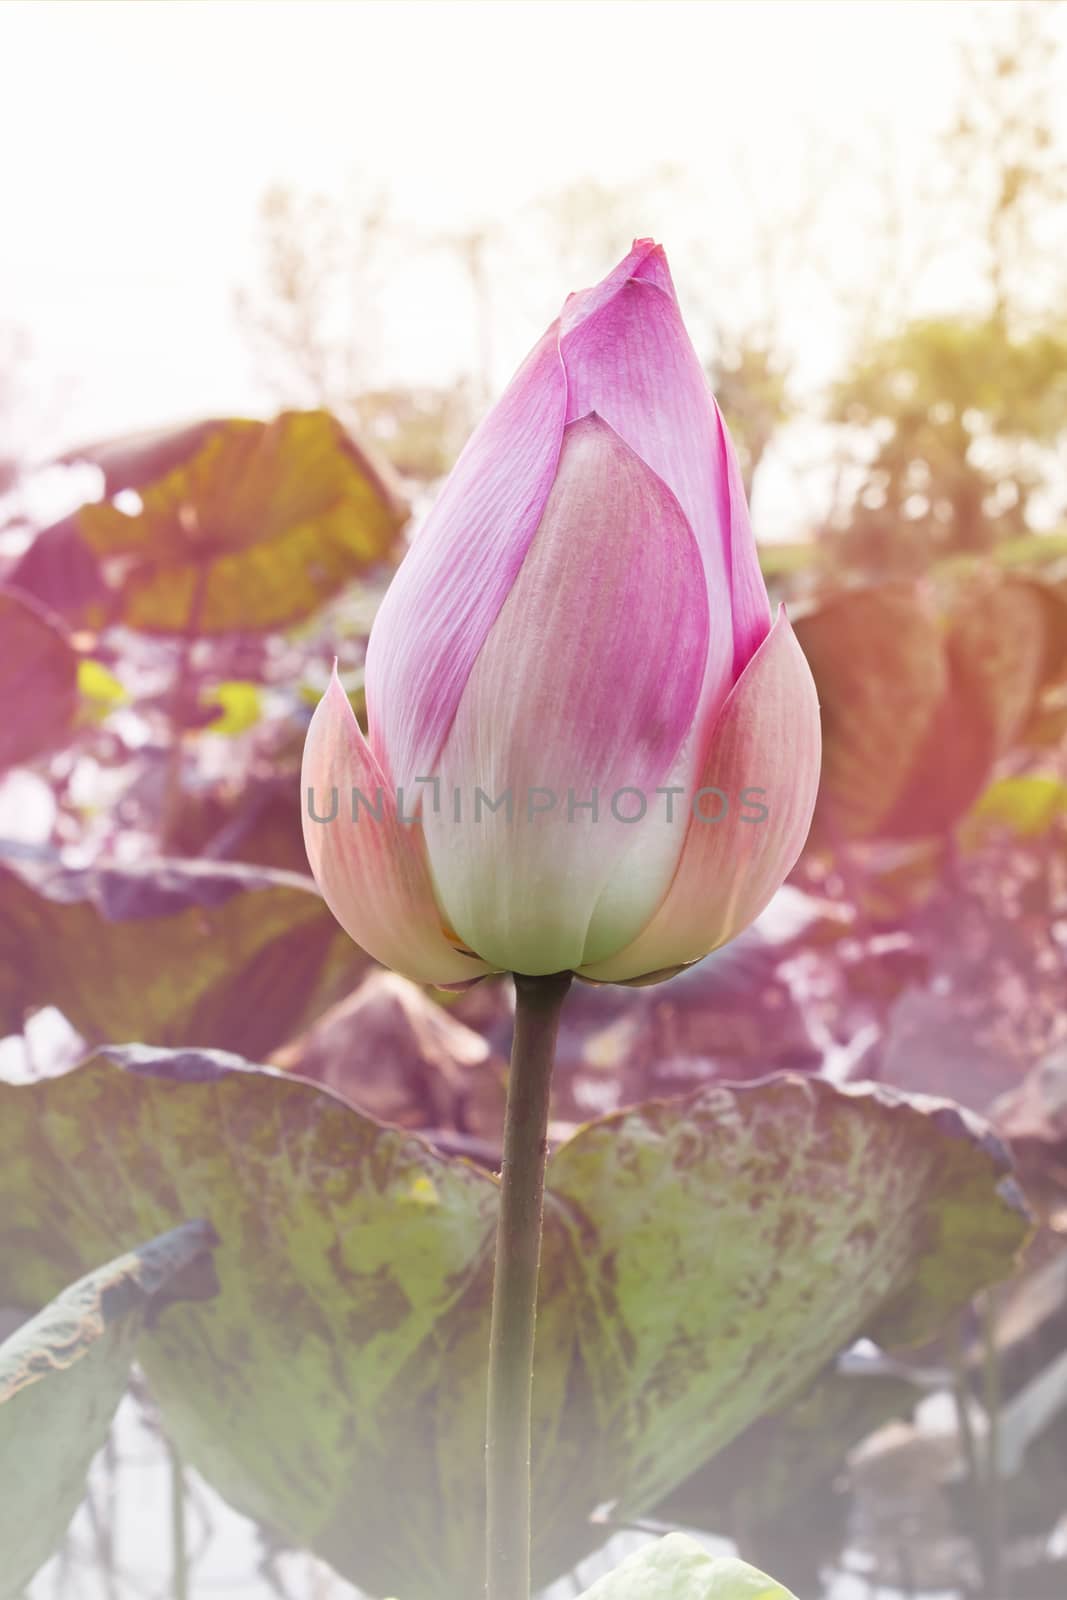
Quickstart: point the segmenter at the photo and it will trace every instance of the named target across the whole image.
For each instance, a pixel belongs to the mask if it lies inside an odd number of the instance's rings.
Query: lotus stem
[[[176,1448],[168,1437],[166,1444],[170,1468],[170,1505],[172,1573],[172,1600],[189,1600],[189,1566],[186,1521],[186,1488],[183,1462]]]
[[[529,1600],[531,1589],[531,1405],[537,1290],[541,1246],[550,1085],[561,1009],[572,980],[570,972],[544,977],[516,976],[516,1019],[508,1082],[490,1338],[487,1428],[487,1600]]]
[[[989,1557],[986,1581],[991,1595],[995,1596],[1002,1591],[1003,1571],[1003,1507],[1000,1464],[1001,1384],[996,1292],[993,1286],[979,1301],[983,1351],[984,1400],[988,1421],[984,1487],[985,1491]]]

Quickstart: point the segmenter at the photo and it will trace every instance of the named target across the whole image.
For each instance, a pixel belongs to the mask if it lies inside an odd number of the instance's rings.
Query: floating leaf
[[[922,838],[946,832],[963,816],[988,782],[998,758],[1012,747],[1036,709],[1043,686],[1058,668],[1064,607],[1043,585],[1014,577],[978,574],[957,585],[939,615],[929,594],[915,585],[896,583],[842,594],[795,624],[819,690],[824,736],[823,775],[816,821],[823,838]]]
[[[491,1141],[490,1149],[499,1150],[503,1127],[506,1068],[483,1036],[454,1017],[417,984],[391,971],[373,967],[353,992],[321,1016],[306,1033],[273,1054],[272,1064],[324,1085],[381,1121],[416,1129],[464,1130],[464,1135]]]
[[[92,721],[101,721],[112,711],[129,700],[129,694],[120,681],[99,661],[86,657],[78,661],[77,676],[78,693],[81,700],[83,716]]]
[[[99,627],[108,620],[114,608],[114,597],[110,594],[96,559],[79,532],[76,513],[41,530],[8,575],[8,583],[21,594],[29,596],[74,627]]]
[[[979,799],[966,822],[965,838],[975,843],[991,828],[1003,828],[1020,838],[1041,837],[1059,821],[1067,819],[1067,782],[1050,775],[1033,774],[1002,779],[990,786]]]
[[[247,770],[238,792],[224,774],[213,783],[198,784],[194,793],[186,793],[175,816],[175,825],[170,847],[177,857],[233,860],[306,875],[307,865],[299,809],[293,802],[299,779],[299,747],[295,767],[291,767],[284,755],[278,754],[269,775]]]
[[[1035,711],[1024,732],[1023,743],[1029,748],[1038,750],[1061,749],[1067,742],[1067,698],[1061,685]]]
[[[907,784],[899,791],[879,830],[887,837],[921,837],[949,830],[965,813],[988,782],[996,762],[1013,745],[1037,705],[1041,689],[1052,663],[1051,602],[1038,584],[1015,578],[992,580],[981,573],[956,589],[945,619],[945,651],[950,687],[936,710]]]
[[[416,1137],[376,1124],[319,1087],[213,1053],[123,1048],[56,1079],[0,1088],[0,1276],[31,1302],[46,1298],[80,1260],[99,1258],[102,1240],[154,1231],[187,1214],[219,1219],[221,1298],[210,1306],[178,1308],[142,1359],[180,1450],[238,1507],[319,1553],[368,1592],[422,1600],[467,1600],[482,1573],[484,1388],[497,1182],[486,1173],[437,1155]],[[1002,1185],[1004,1152],[951,1108],[787,1076],[637,1108],[586,1128],[550,1160],[535,1386],[535,1485],[538,1571],[546,1581],[600,1541],[588,1518],[605,1501],[638,1510],[656,1501],[770,1407],[782,1404],[862,1329],[893,1339],[928,1336],[981,1286],[1006,1273],[1027,1225]]]
[[[633,1555],[583,1593],[579,1600],[796,1600],[791,1593],[771,1578],[736,1558],[711,1557],[695,1539],[679,1533],[673,1533]]]
[[[1067,1139],[1067,1046],[1049,1051],[1028,1073],[1022,1083],[1010,1090],[989,1111],[999,1131],[1008,1139],[1039,1141],[1055,1146]]]
[[[209,1259],[215,1231],[205,1222],[188,1222],[116,1259],[72,1285],[0,1345],[0,1548],[0,1600],[17,1597],[63,1536],[82,1496],[89,1463],[104,1441],[123,1393],[139,1336],[169,1302],[186,1297],[206,1298],[217,1290]]]
[[[938,706],[948,689],[948,670],[935,617],[919,601],[911,584],[895,583],[842,594],[795,623],[796,633],[816,679],[823,721],[823,762],[817,822],[826,832],[864,838],[876,832],[911,773]]]
[[[309,615],[355,577],[391,557],[407,508],[371,459],[328,412],[285,412],[269,423],[243,419],[220,419],[78,449],[64,459],[95,463],[104,472],[108,497],[43,535],[20,564],[21,583],[55,595],[68,556],[97,566],[98,580],[82,579],[68,597],[73,612],[98,625],[110,621],[157,634],[210,634],[283,628]],[[129,512],[113,501],[120,491],[137,491],[141,508]]]
[[[1001,541],[990,553],[992,558],[1004,567],[1037,567],[1062,561],[1067,555],[1067,534],[1042,532],[1029,534]]]
[[[231,736],[235,736],[256,725],[262,716],[262,693],[259,685],[246,681],[230,681],[214,685],[202,691],[202,700],[206,706],[219,708],[214,719],[204,724],[204,731]]]
[[[172,860],[72,869],[52,856],[0,858],[0,1035],[20,1031],[27,1013],[54,1004],[90,1043],[129,1036],[167,1044],[217,1044],[267,1055],[351,988],[368,961],[335,924],[310,878],[237,864]]]
[[[70,732],[77,707],[77,657],[62,626],[33,600],[10,589],[0,589],[0,634],[4,642],[0,658],[0,701],[4,709],[0,724],[0,771],[34,759],[62,744]]]
[[[181,466],[192,457],[213,431],[226,425],[226,418],[213,418],[181,426],[143,430],[91,445],[76,447],[64,453],[58,460],[67,465],[90,463],[103,473],[105,493],[110,497],[125,489],[139,490]]]
[[[987,723],[995,752],[1007,748],[1022,728],[1055,653],[1063,643],[1049,638],[1052,596],[1035,582],[1014,578],[976,583],[964,588],[954,601],[948,638],[949,653],[960,672],[976,716]],[[1062,607],[1055,607],[1062,623]]]
[[[584,1122],[591,1102],[604,1113],[646,1097],[680,1093],[714,1079],[731,1080],[766,1076],[770,1070],[814,1070],[821,1060],[800,1007],[778,969],[788,953],[789,943],[772,941],[757,927],[665,983],[630,993],[616,989],[618,1013],[596,1033],[585,1027],[573,1068],[558,1086],[559,1113]],[[786,889],[781,898],[802,900],[798,892]],[[809,934],[816,925],[814,913],[805,924]]]
[[[122,563],[120,617],[127,625],[152,632],[208,634],[284,627],[310,614],[353,577],[389,557],[405,518],[400,504],[366,456],[327,412],[286,412],[270,423],[234,419],[215,425],[198,440],[192,454],[158,478],[138,486],[143,508],[131,516],[108,502],[83,508],[78,522],[83,538],[101,561]]]

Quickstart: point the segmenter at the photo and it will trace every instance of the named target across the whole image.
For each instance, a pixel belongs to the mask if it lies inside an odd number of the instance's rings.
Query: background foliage
[[[565,1020],[556,1089],[536,1403],[539,1578],[592,1582],[599,1546],[675,1524],[738,1547],[806,1600],[852,1595],[849,1582],[999,1600],[1062,1595],[1067,1437],[1067,1010],[1067,273],[1047,248],[1066,199],[1050,7],[1018,5],[975,28],[922,194],[904,230],[881,189],[867,291],[843,307],[849,334],[836,369],[813,387],[789,330],[789,279],[832,277],[818,161],[791,214],[756,221],[740,294],[708,238],[676,263],[686,312],[737,440],[757,516],[769,481],[799,456],[820,490],[800,537],[760,545],[772,598],[785,598],[819,685],[827,749],[816,823],[793,879],[755,931],[670,984],[646,990],[577,989]],[[358,715],[369,623],[407,539],[496,385],[497,302],[521,278],[496,219],[418,242],[465,286],[471,309],[468,369],[449,382],[385,382],[376,352],[378,299],[412,245],[385,192],[366,182],[354,201],[278,184],[261,201],[259,270],[234,305],[278,410],[270,419],[218,416],[42,454],[4,446],[0,484],[0,1331],[0,1509],[22,1538],[6,1592],[18,1593],[59,1540],[61,1552],[26,1592],[123,1600],[139,1588],[116,1553],[128,1487],[118,1444],[134,1431],[170,1475],[155,1517],[176,1593],[194,1592],[219,1542],[247,1517],[246,1591],[460,1600],[478,1558],[485,1320],[511,1000],[503,981],[446,1000],[379,972],[336,928],[306,876],[295,785],[303,734],[335,655]],[[527,233],[568,284],[594,280],[687,174],[669,165],[628,186],[583,179],[541,198]],[[4,333],[0,416],[15,417],[33,373],[32,348]],[[967,261],[936,310],[914,295],[916,234],[933,260]],[[13,1474],[11,1451],[47,1434],[66,1459]],[[70,1449],[42,1415],[79,1422]],[[667,1553],[684,1570],[701,1559],[683,1539]],[[84,1478],[124,1391],[118,1429]]]

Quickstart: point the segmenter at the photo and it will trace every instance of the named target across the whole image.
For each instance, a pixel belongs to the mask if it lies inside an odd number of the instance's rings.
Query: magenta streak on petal
[[[734,681],[734,651],[729,572],[729,525],[723,525],[723,508],[728,506],[714,405],[706,379],[686,332],[675,300],[655,283],[631,277],[607,300],[560,337],[568,389],[567,421],[596,410],[674,492],[697,538],[706,579],[710,622],[709,649],[699,715],[700,733],[706,732]]]
[[[518,573],[540,520],[556,471],[566,412],[566,385],[554,323],[529,356],[502,397],[472,436],[386,594],[373,628],[367,652],[366,681],[371,747],[392,782],[412,791],[415,777],[431,775],[472,667]]]
[[[722,465],[719,475],[723,524],[728,531],[734,646],[733,678],[735,682],[770,631],[771,623],[769,603],[750,520],[741,472],[732,441],[717,403],[713,400],[717,445]]]
[[[630,275],[639,280],[651,282],[676,301],[677,297],[664,250],[662,246],[657,245],[642,258],[634,267]]]
[[[662,258],[663,250],[650,239],[635,240],[630,253],[599,283],[568,296],[559,320],[559,336],[562,341],[580,324],[613,299],[628,279],[643,276],[646,265],[657,255]]]
[[[717,403],[712,399],[716,426],[714,430],[715,445],[721,464],[717,474],[722,498],[721,526],[728,542],[734,642],[733,681],[738,679],[747,663],[767,635],[771,625],[770,609],[750,521],[742,476],[732,441]],[[678,303],[664,249],[658,245],[634,266],[632,277],[655,284]]]

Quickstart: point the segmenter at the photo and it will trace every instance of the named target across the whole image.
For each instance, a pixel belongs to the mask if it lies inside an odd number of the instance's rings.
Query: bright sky
[[[199,0],[142,4],[8,0],[0,6],[0,322],[24,326],[33,344],[32,390],[23,420],[34,453],[76,440],[222,410],[266,413],[272,404],[233,312],[233,291],[256,275],[256,204],[273,181],[340,194],[354,170],[382,186],[413,231],[412,258],[379,311],[388,377],[432,380],[471,364],[471,312],[446,271],[436,292],[440,255],[418,239],[492,220],[506,243],[537,196],[585,177],[623,185],[667,163],[684,169],[688,200],[633,219],[633,233],[660,232],[683,282],[691,239],[711,243],[704,283],[720,273],[728,306],[755,210],[764,224],[788,213],[800,182],[798,163],[813,140],[824,152],[823,182],[835,186],[834,148],[867,151],[868,191],[830,196],[845,275],[863,276],[867,208],[885,203],[875,166],[885,165],[907,192],[949,107],[957,80],[956,47],[983,7],[954,0],[857,4],[703,0],[466,0],[334,0]],[[574,284],[540,261],[526,274],[516,261],[494,289],[501,380]],[[786,307],[800,353],[817,372],[836,335],[809,285]],[[587,278],[608,264],[590,261]]]

